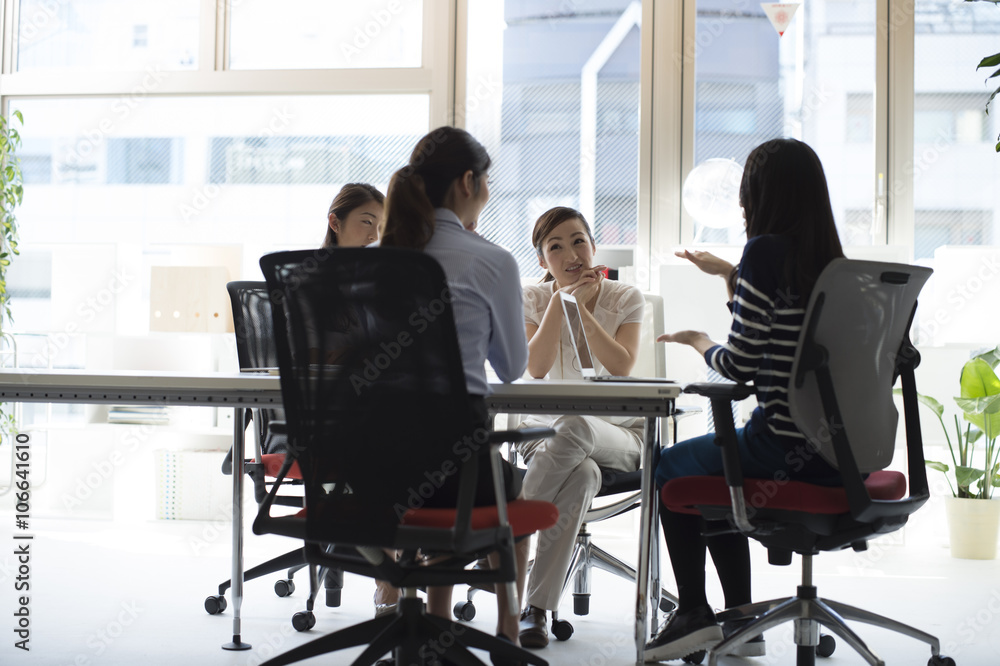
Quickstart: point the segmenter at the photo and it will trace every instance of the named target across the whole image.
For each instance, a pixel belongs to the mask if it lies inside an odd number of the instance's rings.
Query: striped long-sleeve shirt
[[[765,235],[751,238],[746,244],[740,264],[732,303],[733,323],[726,343],[714,346],[705,353],[706,362],[723,376],[738,382],[754,381],[758,402],[748,427],[754,430],[765,428],[790,444],[805,439],[793,423],[789,412],[788,395],[792,364],[805,313],[806,300],[789,289],[785,276],[785,265],[792,248],[788,238],[775,235]]]

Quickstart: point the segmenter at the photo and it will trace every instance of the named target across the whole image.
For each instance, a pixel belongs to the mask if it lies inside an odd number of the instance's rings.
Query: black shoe
[[[519,641],[522,647],[529,648],[545,648],[549,642],[546,621],[546,610],[529,605],[521,613],[519,636]]]
[[[674,612],[653,639],[645,645],[644,658],[645,662],[652,662],[681,659],[693,653],[710,648],[724,639],[722,628],[717,624],[712,610],[707,606],[686,612]]]
[[[725,654],[731,656],[754,657],[765,656],[766,652],[766,644],[762,634],[759,634],[748,641],[734,648]],[[745,618],[747,619],[730,620],[723,622],[722,627],[725,637],[728,638],[748,624],[757,618]]]

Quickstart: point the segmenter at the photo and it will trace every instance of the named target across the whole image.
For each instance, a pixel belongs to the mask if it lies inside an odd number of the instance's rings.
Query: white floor
[[[34,664],[58,666],[172,664],[252,666],[324,632],[370,618],[373,582],[348,575],[343,606],[337,609],[320,608],[315,629],[302,635],[291,629],[290,616],[302,607],[306,583],[290,598],[277,598],[271,589],[274,576],[248,583],[243,608],[243,637],[254,649],[244,652],[225,652],[220,646],[231,639],[233,610],[217,616],[206,615],[202,602],[229,573],[229,534],[227,525],[188,521],[124,523],[33,519],[30,567],[30,653],[16,649],[17,575],[13,514],[0,510],[0,610],[0,664]],[[840,552],[817,558],[816,582],[822,595],[894,617],[940,637],[943,650],[963,666],[993,666],[1000,663],[1000,561],[952,560],[946,547],[940,506],[932,505],[916,516],[904,534],[888,537],[866,553]],[[540,653],[553,665],[614,666],[634,663],[632,620],[633,586],[599,572],[595,574],[592,613],[586,617],[573,617],[569,598],[563,603],[564,616],[574,623],[577,632],[569,641],[553,643]],[[887,664],[926,664],[930,650],[919,642],[862,625],[855,628]],[[763,551],[754,546],[755,596],[760,599],[788,595],[798,581],[798,560],[790,567],[767,566]],[[595,530],[595,540],[630,562],[635,557],[634,520],[624,516]],[[725,658],[721,664],[795,664],[790,625],[767,632],[768,657],[753,659]],[[283,539],[247,536],[247,564],[293,547]],[[492,596],[477,596],[478,615],[472,625],[489,632],[496,618]],[[841,642],[835,655],[820,664],[859,664],[863,661]],[[357,650],[318,657],[303,664],[348,664]],[[712,585],[709,598],[720,601],[718,588]]]

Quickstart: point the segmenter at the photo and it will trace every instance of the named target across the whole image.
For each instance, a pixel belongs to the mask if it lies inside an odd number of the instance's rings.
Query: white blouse
[[[643,319],[644,299],[640,290],[635,286],[611,280],[602,280],[593,315],[598,324],[613,338],[621,325],[628,323],[641,323]],[[524,316],[526,324],[541,325],[542,318],[554,293],[555,280],[535,285],[528,285],[523,288],[524,300]],[[559,355],[546,377],[550,379],[578,379],[583,376],[570,339],[568,327],[564,325],[561,329],[561,337]],[[594,356],[593,361],[596,374],[606,374],[602,363]]]

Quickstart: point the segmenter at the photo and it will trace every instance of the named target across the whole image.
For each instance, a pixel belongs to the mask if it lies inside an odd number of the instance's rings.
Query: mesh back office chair
[[[440,656],[461,664],[479,664],[466,647],[484,648],[496,656],[544,666],[546,661],[496,637],[424,613],[417,587],[477,582],[513,584],[515,577],[514,538],[556,523],[555,506],[544,502],[504,501],[497,446],[500,442],[549,436],[552,430],[540,429],[518,433],[490,432],[469,397],[444,273],[435,260],[422,252],[383,248],[340,250],[324,259],[309,251],[269,254],[260,261],[272,297],[281,300],[272,310],[289,439],[289,457],[284,466],[299,463],[305,487],[305,515],[270,516],[270,500],[278,490],[272,488],[254,523],[254,531],[303,539],[306,561],[385,580],[403,591],[396,614],[379,617],[314,640],[266,662],[276,666],[347,647],[368,644],[353,664],[365,666],[394,650],[397,664],[416,664],[437,644]],[[457,508],[429,508],[438,489],[457,480]],[[492,506],[473,508],[481,465],[491,465],[491,488],[481,487]],[[500,568],[486,571],[469,570],[465,565],[494,550],[499,553]],[[338,543],[336,552],[325,552],[322,543]],[[401,551],[398,560],[386,555],[386,550]]]
[[[596,501],[586,513],[577,536],[573,554],[563,588],[563,594],[572,589],[574,615],[589,615],[592,571],[596,567],[634,583],[637,575],[635,568],[619,559],[593,542],[587,525],[621,515],[639,507],[641,500],[641,471],[624,472],[611,469],[601,468],[601,486],[597,494],[601,501]],[[655,343],[657,337],[664,332],[663,298],[659,295],[646,293],[644,297],[646,302],[640,340],[638,357],[632,373],[636,376],[666,377],[664,345]],[[470,588],[465,602],[458,602],[453,609],[456,618],[470,622],[477,613],[473,600],[478,588]],[[557,640],[567,640],[574,634],[574,626],[554,611],[552,621],[552,632]],[[676,597],[661,588],[659,609],[667,613],[675,607]],[[672,416],[675,424],[677,419],[695,410],[680,410]],[[513,414],[508,416],[508,424],[519,422],[523,415]],[[653,566],[658,570],[659,558],[654,547]],[[653,578],[659,580],[658,572]]]
[[[265,281],[234,281],[226,284],[232,307],[238,360],[241,372],[278,367],[277,353],[273,335],[271,306]],[[253,482],[256,502],[262,503],[284,462],[287,443],[283,409],[253,409],[246,412],[248,423],[253,423],[254,445],[254,458],[246,462],[244,469]],[[301,549],[296,549],[251,568],[244,573],[244,580],[250,580],[287,569],[287,578],[277,580],[274,585],[275,593],[282,598],[295,592],[294,573],[307,566]],[[342,571],[323,572],[324,577],[329,574],[326,596],[326,606],[339,607],[342,583]],[[301,632],[315,625],[313,610],[315,592],[311,591],[306,610],[295,613],[292,619],[293,626]],[[232,585],[228,580],[219,585],[219,595],[206,598],[205,607],[208,614],[218,614],[226,609],[225,591]],[[301,495],[276,496],[273,503],[286,506],[302,507]],[[232,449],[223,464],[224,473],[232,474]],[[290,479],[301,479],[298,469],[294,466],[286,476]]]
[[[844,549],[865,550],[869,539],[897,530],[929,497],[918,417],[914,370],[920,359],[908,336],[918,294],[932,271],[925,267],[836,259],[823,271],[811,295],[793,366],[789,398],[792,417],[811,445],[801,455],[818,455],[840,470],[844,487],[830,487],[779,479],[744,479],[740,470],[729,400],[746,398],[753,389],[744,385],[699,384],[686,389],[710,398],[716,420],[717,444],[724,447],[725,477],[687,477],[669,481],[660,492],[665,506],[674,511],[700,513],[708,520],[731,520],[740,531],[765,545],[771,564],[790,564],[794,552],[802,556],[802,578],[796,596],[753,604],[717,614],[718,619],[758,618],[709,651],[709,664],[769,628],[793,619],[799,666],[813,666],[817,653],[828,657],[836,646],[833,636],[819,637],[820,624],[850,644],[870,665],[884,664],[843,620],[868,623],[924,641],[931,646],[930,666],[955,665],[951,659],[940,655],[938,638],[898,622],[845,604],[820,598],[812,580],[812,557],[820,552]],[[898,417],[891,390],[897,377],[902,379],[909,485],[903,473],[884,470],[892,460]]]

